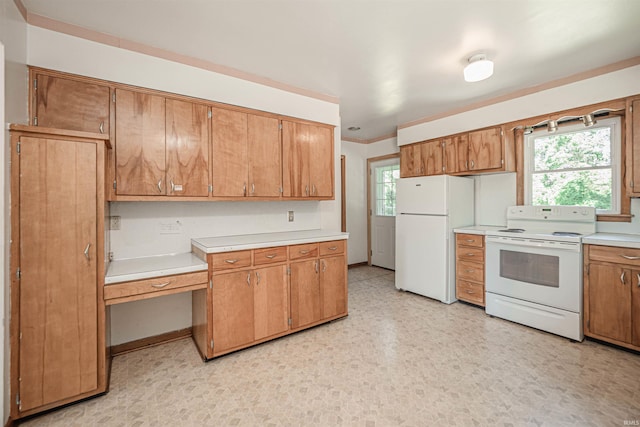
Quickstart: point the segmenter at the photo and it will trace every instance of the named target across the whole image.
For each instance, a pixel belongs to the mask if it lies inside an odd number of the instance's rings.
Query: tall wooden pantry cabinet
[[[103,298],[103,284],[105,272],[104,237],[104,221],[105,213],[104,190],[105,147],[109,136],[93,133],[11,125],[11,277],[11,417],[15,419],[104,392],[106,388],[105,312]]]

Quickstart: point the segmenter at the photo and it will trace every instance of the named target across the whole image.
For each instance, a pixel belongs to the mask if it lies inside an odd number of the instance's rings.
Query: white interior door
[[[395,182],[399,177],[399,158],[393,158],[371,163],[371,199],[370,213],[371,217],[371,261],[372,265],[395,270],[395,241],[396,187]]]

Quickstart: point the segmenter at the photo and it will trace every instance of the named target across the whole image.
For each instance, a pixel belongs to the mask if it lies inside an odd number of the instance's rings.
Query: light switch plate
[[[293,222],[294,220],[294,211],[288,211],[288,220],[289,222]]]

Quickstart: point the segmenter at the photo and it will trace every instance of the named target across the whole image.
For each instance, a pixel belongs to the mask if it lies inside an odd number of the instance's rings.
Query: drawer
[[[484,264],[477,263],[465,261],[456,261],[456,277],[460,279],[465,279],[477,282],[484,283]]]
[[[459,260],[466,260],[468,261],[484,263],[484,259],[485,253],[483,248],[467,247],[460,246],[456,248],[456,258]]]
[[[215,271],[226,270],[247,267],[251,267],[251,250],[247,250],[245,251],[239,251],[223,253],[210,254],[208,259],[210,267]]]
[[[104,286],[104,298],[107,304],[114,303],[112,300],[127,298],[127,301],[138,299],[143,299],[164,294],[177,293],[175,292],[167,292],[178,288],[191,287],[195,285],[203,285],[195,288],[206,288],[208,279],[208,271],[191,273],[153,278],[107,285]]]
[[[479,283],[475,283],[464,280],[458,280],[456,284],[456,298],[461,300],[478,304],[484,306],[485,304],[485,290],[483,284]]]
[[[293,245],[289,247],[289,256],[291,260],[304,259],[309,258],[313,258],[318,256],[318,243],[313,243],[311,244]]]
[[[480,247],[480,248],[484,247],[484,236],[482,235],[470,234],[466,234],[456,233],[456,245],[462,245],[467,246]]]
[[[596,245],[589,245],[589,260],[599,261],[636,266],[640,266],[640,249],[617,247],[612,247]]]
[[[287,261],[287,246],[281,246],[279,247],[268,248],[258,249],[254,250],[254,265],[261,265],[265,264],[283,262]]]
[[[323,256],[335,254],[340,254],[344,253],[345,247],[345,241],[343,240],[324,242],[319,243],[319,252],[320,256]]]

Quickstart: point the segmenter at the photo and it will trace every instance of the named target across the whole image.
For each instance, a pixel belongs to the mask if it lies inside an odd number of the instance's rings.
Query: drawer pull
[[[172,282],[171,281],[167,282],[158,284],[152,284],[151,286],[158,289],[163,288],[170,284]]]
[[[476,240],[472,239],[467,239],[464,241],[469,242],[473,242]]]
[[[229,260],[225,260],[225,262],[230,264],[234,264],[238,262],[238,259],[227,259]]]
[[[299,253],[303,255],[305,255],[309,253],[311,251],[307,250],[300,250]]]
[[[337,250],[337,246],[334,246],[327,248],[332,251],[333,251]]]
[[[472,273],[476,271],[473,269],[468,269],[466,270],[465,271],[465,272],[470,273]]]
[[[472,253],[467,253],[466,256],[472,257],[475,255]]]
[[[470,290],[466,290],[466,293],[469,294],[475,294],[475,292]]]
[[[639,260],[640,258],[640,256],[635,256],[619,255],[622,257],[628,260]]]
[[[273,259],[277,256],[276,254],[272,254],[270,255],[266,255],[264,256],[269,259]]]

